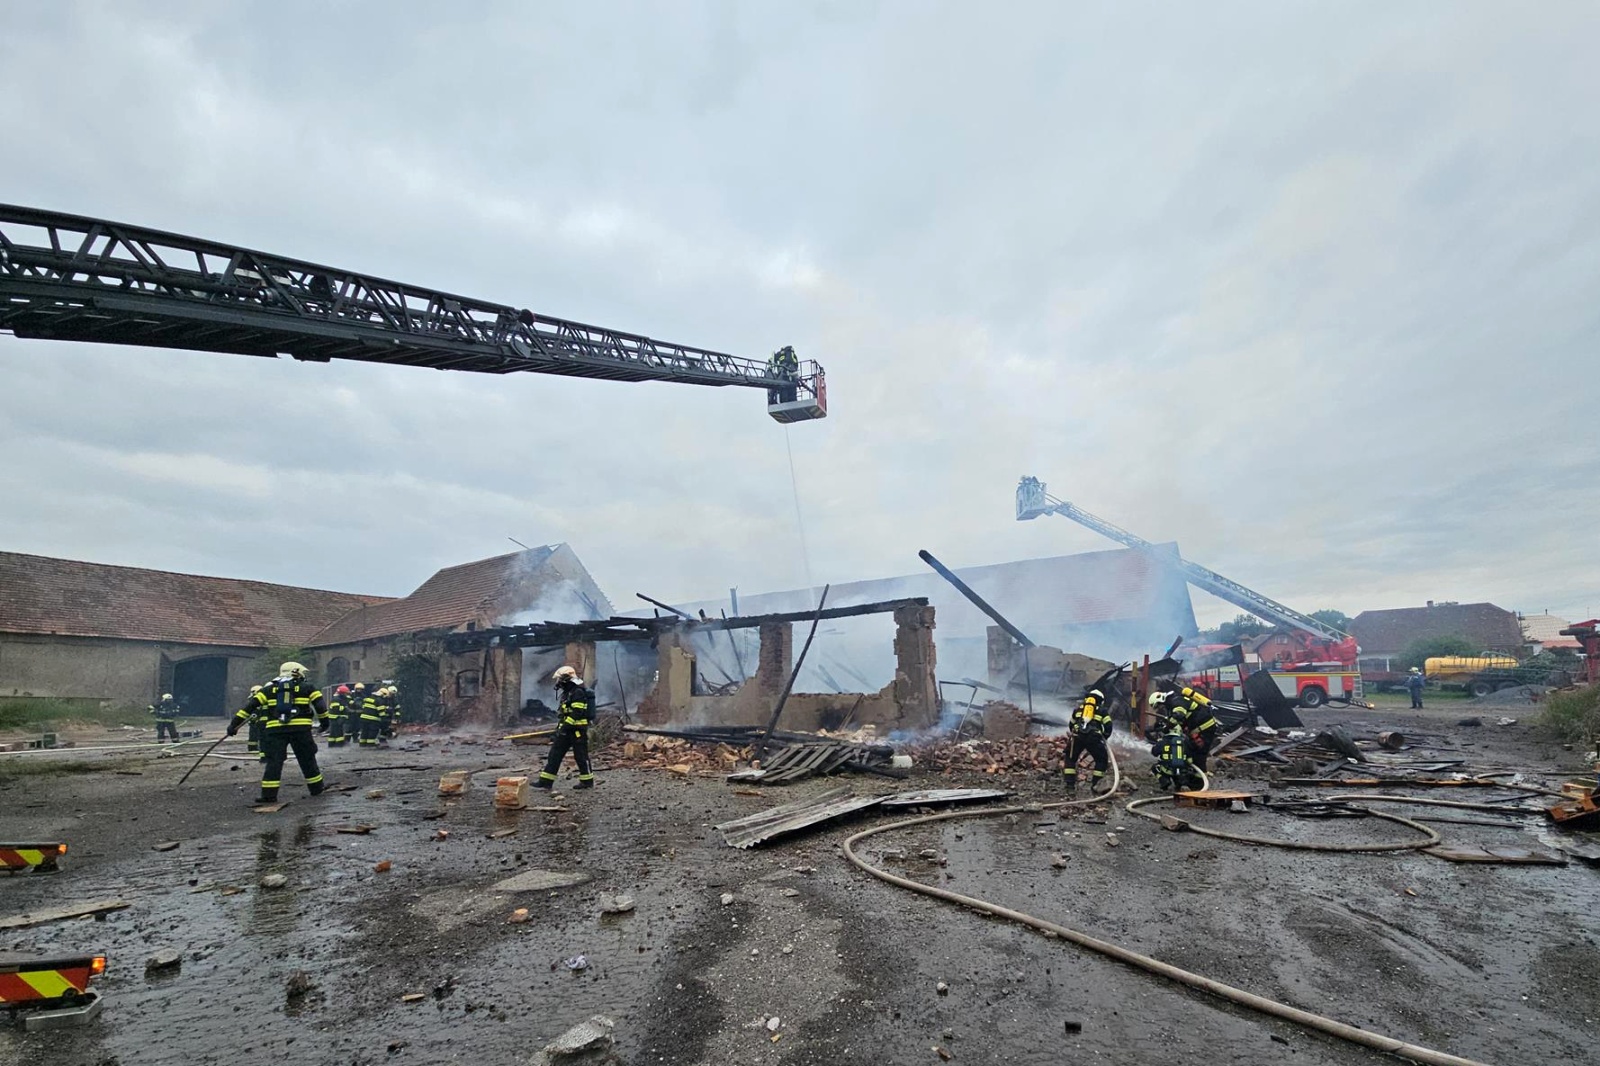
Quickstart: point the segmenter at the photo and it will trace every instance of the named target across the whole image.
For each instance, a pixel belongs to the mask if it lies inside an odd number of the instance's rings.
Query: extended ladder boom
[[[1157,557],[1179,568],[1191,584],[1270,622],[1295,628],[1325,640],[1342,641],[1349,639],[1349,635],[1204,567],[1182,559],[1155,552]],[[1051,497],[1039,479],[1025,475],[1019,484],[1016,495],[1016,518],[1021,521],[1047,514],[1061,515],[1132,548],[1151,551],[1155,545],[1070,503]]]
[[[657,380],[766,389],[773,418],[785,422],[826,416],[826,392],[823,368],[808,360],[789,372],[773,363],[677,344],[219,243],[74,215],[0,204],[0,329],[25,338],[73,340],[275,357],[282,354],[313,362],[346,359],[488,373],[534,372],[625,381]]]

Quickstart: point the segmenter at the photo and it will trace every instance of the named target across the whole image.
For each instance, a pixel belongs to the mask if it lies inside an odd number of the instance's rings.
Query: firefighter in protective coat
[[[352,717],[352,697],[348,685],[339,685],[329,706],[329,722],[328,747],[343,746],[348,742]]]
[[[572,750],[579,773],[577,789],[593,788],[594,778],[589,760],[588,741],[595,696],[571,666],[562,666],[552,675],[559,695],[559,726],[552,740],[550,753],[536,783],[537,788],[553,789],[560,766],[568,749]]]
[[[1166,701],[1166,712],[1186,736],[1189,758],[1200,771],[1206,771],[1209,753],[1214,744],[1219,724],[1213,713],[1211,700],[1201,692],[1188,686],[1184,686],[1168,694]]]
[[[1071,718],[1069,725],[1071,742],[1063,774],[1068,787],[1075,790],[1078,782],[1078,761],[1085,752],[1093,757],[1094,763],[1092,774],[1092,788],[1097,790],[1103,781],[1108,764],[1107,740],[1113,728],[1112,718],[1105,706],[1105,696],[1098,688],[1089,692]]]
[[[286,662],[280,667],[279,676],[262,687],[237,714],[226,730],[233,737],[246,722],[259,719],[263,725],[263,774],[258,805],[277,802],[282,771],[288,752],[292,749],[310,794],[315,797],[324,790],[323,776],[316,759],[317,747],[312,728],[320,723],[326,731],[328,711],[322,694],[306,677],[306,667],[296,662]]]
[[[171,693],[164,693],[156,704],[150,706],[149,711],[155,718],[158,744],[169,739],[174,742],[180,741],[175,721],[181,712],[181,707]]]

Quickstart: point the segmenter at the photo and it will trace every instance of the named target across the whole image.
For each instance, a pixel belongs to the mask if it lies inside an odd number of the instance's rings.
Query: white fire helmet
[[[172,693],[162,693],[161,699],[164,701],[173,699]]]
[[[1153,708],[1158,708],[1164,705],[1169,697],[1170,693],[1163,691],[1158,691],[1150,694],[1148,704]]]
[[[564,665],[553,672],[552,677],[552,681],[557,685],[567,682],[581,684],[581,680],[578,676],[576,670],[572,667],[568,665]]]
[[[279,672],[281,676],[300,678],[303,679],[307,672],[306,667],[297,662],[290,661],[281,664]]]

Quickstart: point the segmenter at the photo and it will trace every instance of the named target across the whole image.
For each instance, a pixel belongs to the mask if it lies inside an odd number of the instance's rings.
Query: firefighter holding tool
[[[286,662],[280,666],[279,676],[260,688],[237,713],[227,729],[228,736],[234,736],[248,721],[259,720],[262,724],[263,775],[258,805],[277,802],[282,772],[289,750],[293,751],[309,793],[314,797],[324,790],[323,776],[316,758],[317,746],[312,729],[321,721],[325,727],[328,711],[322,693],[308,681],[306,667],[296,662]]]

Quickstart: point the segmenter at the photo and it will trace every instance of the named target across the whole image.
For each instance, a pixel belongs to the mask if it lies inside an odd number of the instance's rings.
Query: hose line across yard
[[[860,843],[878,835],[938,822],[991,817],[1089,805],[1109,801],[1121,788],[1120,767],[1111,753],[1112,784],[1104,794],[1086,799],[924,815],[879,825],[851,835],[842,845],[846,859],[860,870],[889,884],[990,915],[1003,918],[1070,942],[1088,950],[1267,1015],[1368,1048],[1430,1066],[1489,1066],[1482,1063],[1372,1032],[1257,995],[1062,925],[988,901],[907,878],[867,862],[855,849]],[[1319,847],[1313,850],[1365,851],[1402,850],[1426,847],[1441,839],[1431,829],[1401,817],[1370,812],[1378,817],[1398,822],[1427,835],[1427,840],[1380,846]],[[1249,842],[1304,847],[1294,842],[1272,841],[1212,831],[1208,835]],[[1156,800],[1136,801],[1146,805]]]

